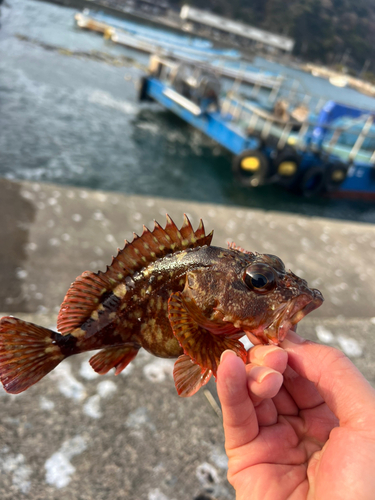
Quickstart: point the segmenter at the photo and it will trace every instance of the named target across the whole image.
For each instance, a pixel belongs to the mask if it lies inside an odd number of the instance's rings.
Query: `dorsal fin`
[[[241,247],[235,244],[235,242],[228,242],[228,247],[229,249],[238,251],[242,253],[244,253],[250,255],[254,255],[254,252],[248,251]]]
[[[152,231],[143,226],[143,232],[141,236],[134,235],[134,240],[130,243],[126,241],[125,247],[114,257],[111,264],[104,273],[100,271],[96,273],[86,271],[76,279],[69,289],[61,306],[57,321],[58,331],[65,335],[82,325],[98,307],[101,296],[112,291],[119,284],[124,282],[127,276],[132,275],[146,266],[170,253],[211,244],[213,232],[206,236],[202,220],[195,232],[188,218],[184,213],[184,223],[179,231],[172,219],[167,215],[167,223],[164,230],[155,220],[155,225]]]

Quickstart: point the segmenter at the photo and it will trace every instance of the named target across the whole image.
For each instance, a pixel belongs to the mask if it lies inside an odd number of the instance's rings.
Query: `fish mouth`
[[[287,333],[290,329],[296,330],[296,324],[304,318],[308,314],[322,305],[324,298],[320,291],[316,289],[311,289],[308,294],[306,293],[300,295],[296,298],[289,301],[281,308],[277,312],[271,323],[260,331],[248,331],[244,330],[250,341],[254,344],[266,344],[277,345],[284,340]]]

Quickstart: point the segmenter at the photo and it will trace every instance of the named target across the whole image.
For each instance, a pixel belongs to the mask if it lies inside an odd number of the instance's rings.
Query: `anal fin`
[[[173,373],[176,388],[180,397],[188,397],[194,394],[209,381],[212,375],[212,371],[208,369],[203,368],[192,361],[190,357],[184,354],[179,357],[175,363]]]
[[[109,347],[102,350],[90,358],[89,362],[92,367],[98,374],[103,375],[113,368],[116,367],[115,376],[122,372],[126,367],[136,356],[140,347],[133,343],[129,343],[121,346]]]

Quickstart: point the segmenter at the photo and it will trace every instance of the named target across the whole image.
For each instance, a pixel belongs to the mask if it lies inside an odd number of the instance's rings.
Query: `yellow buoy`
[[[331,175],[331,179],[336,182],[339,182],[343,180],[345,176],[345,174],[343,170],[337,169],[338,170],[333,170]]]
[[[286,176],[290,176],[294,175],[297,170],[297,163],[292,161],[284,161],[279,164],[278,169],[278,174],[281,175]]]
[[[245,157],[247,158],[243,158],[241,162],[241,168],[244,170],[251,171],[255,171],[259,169],[260,165],[260,160],[256,157]]]

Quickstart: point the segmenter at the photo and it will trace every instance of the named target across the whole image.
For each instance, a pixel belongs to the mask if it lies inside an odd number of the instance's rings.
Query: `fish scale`
[[[173,373],[177,391],[180,396],[190,396],[217,374],[221,353],[230,348],[246,363],[247,354],[239,338],[246,334],[253,343],[261,342],[275,344],[283,340],[288,329],[323,302],[323,297],[318,290],[308,288],[307,282],[287,270],[277,256],[247,251],[232,244],[227,249],[211,246],[212,232],[206,236],[202,220],[195,232],[185,214],[183,226],[179,230],[167,214],[167,223],[164,229],[156,222],[153,230],[144,229],[141,237],[135,234],[132,243],[127,242],[104,272],[84,272],[70,287],[61,306],[57,323],[59,333],[10,317],[0,319],[0,379],[6,391],[17,394],[34,384],[66,358],[80,352],[99,350],[89,361],[96,373],[104,374],[114,367],[116,376],[132,361],[142,346],[153,355],[164,358],[177,358]]]

